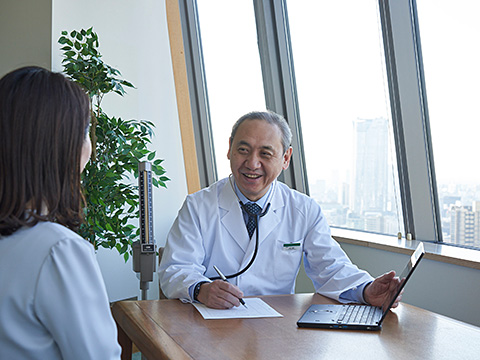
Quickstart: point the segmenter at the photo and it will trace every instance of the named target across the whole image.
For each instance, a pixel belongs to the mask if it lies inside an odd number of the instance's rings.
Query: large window
[[[197,3],[197,11],[189,13],[184,31],[192,34],[186,46],[199,46],[198,58],[203,59],[204,74],[194,77],[196,87],[205,89],[203,102],[208,104],[208,110],[194,119],[195,124],[211,123],[215,152],[202,147],[203,153],[212,156],[211,166],[217,165],[219,179],[229,173],[226,155],[229,131],[234,121],[245,112],[266,107],[285,116],[294,131],[294,160],[283,180],[292,187],[308,193],[320,203],[331,226],[395,235],[399,232],[412,234],[414,239],[480,247],[480,174],[474,161],[479,128],[480,113],[476,105],[480,92],[476,84],[480,82],[480,27],[475,17],[479,10],[474,1],[460,0],[454,4],[445,0],[347,0],[339,2],[323,0],[179,0],[185,8]],[[217,179],[209,175],[207,185]]]
[[[209,106],[218,178],[222,178],[230,174],[229,163],[227,159],[228,141],[233,124],[241,116],[250,111],[265,109],[265,105],[255,22],[255,17],[252,1],[198,0],[197,2],[207,89],[209,100]]]
[[[428,106],[440,206],[443,241],[461,245],[480,247],[480,172],[476,159],[480,153],[478,145],[480,130],[480,53],[480,23],[478,19],[480,12],[480,2],[468,0],[458,0],[453,3],[446,0],[417,0],[418,17],[422,47],[425,81],[428,98]]]
[[[401,215],[401,204],[396,192],[398,190],[395,157],[393,146],[388,87],[386,83],[383,46],[378,7],[376,0],[361,1],[355,0],[336,2],[325,0],[296,1],[290,0],[287,4],[294,63],[310,195],[319,202],[331,225],[394,235],[403,230]]]

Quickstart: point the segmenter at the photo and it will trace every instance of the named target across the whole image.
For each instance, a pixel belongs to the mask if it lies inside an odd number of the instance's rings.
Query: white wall
[[[22,0],[18,1],[4,0],[0,0],[0,77],[12,70],[22,66],[35,65],[49,68],[51,61],[51,0]]]
[[[154,189],[154,230],[157,244],[163,246],[168,231],[187,193],[184,165],[176,103],[165,10],[165,1],[151,0],[81,0],[53,0],[52,40],[52,70],[62,71],[60,46],[57,42],[62,30],[73,30],[86,29],[92,26],[99,37],[101,53],[105,62],[121,71],[124,78],[133,83],[137,89],[127,89],[127,94],[123,98],[115,94],[108,95],[103,102],[103,108],[107,114],[124,118],[148,119],[154,122],[156,127],[152,148],[156,150],[159,158],[165,159],[163,164],[171,181],[167,182],[168,188]],[[140,298],[139,283],[129,261],[126,265],[116,250],[101,249],[98,253],[98,259],[106,284],[109,297],[111,301],[137,296]],[[158,297],[158,285],[155,278],[148,295],[149,299]]]

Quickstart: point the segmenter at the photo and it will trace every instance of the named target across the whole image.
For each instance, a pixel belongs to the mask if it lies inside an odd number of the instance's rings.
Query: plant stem
[[[100,95],[97,93],[95,96],[97,100],[96,108],[97,112],[97,114],[96,115],[94,110],[93,103],[93,97],[91,100],[91,122],[90,135],[92,146],[92,153],[91,160],[95,164],[97,160],[97,142],[96,129],[98,122],[98,118],[100,115],[101,108],[100,107]]]

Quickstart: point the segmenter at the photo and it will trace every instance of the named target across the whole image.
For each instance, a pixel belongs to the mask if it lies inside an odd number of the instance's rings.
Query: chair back
[[[164,249],[164,247],[160,247],[159,246],[158,251],[159,257],[158,255],[159,260],[158,264],[160,265],[161,260],[163,255]],[[159,280],[159,299],[167,299],[167,298],[163,292],[161,288],[160,279]]]

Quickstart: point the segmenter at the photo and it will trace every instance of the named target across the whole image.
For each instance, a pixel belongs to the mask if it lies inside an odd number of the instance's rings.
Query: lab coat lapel
[[[271,233],[275,229],[279,226],[281,221],[280,216],[278,212],[284,206],[284,202],[282,197],[277,191],[269,202],[271,203],[270,208],[265,216],[261,217],[259,221],[259,247]],[[248,248],[245,255],[240,268],[245,267],[252,257],[255,247],[255,240],[256,234],[255,231],[248,245]],[[260,251],[259,251],[258,255],[259,259],[263,258],[266,255]],[[266,208],[261,210],[265,211]]]
[[[280,223],[280,218],[277,211],[284,206],[283,199],[280,194],[275,191],[274,195],[270,202],[271,203],[270,208],[266,215],[260,218],[259,225],[260,230],[259,237],[259,242],[262,243],[269,235]]]
[[[225,214],[221,215],[221,222],[231,237],[240,247],[245,252],[246,252],[250,241],[240,206],[236,197],[229,183],[227,181],[219,196],[219,207],[224,210]]]

